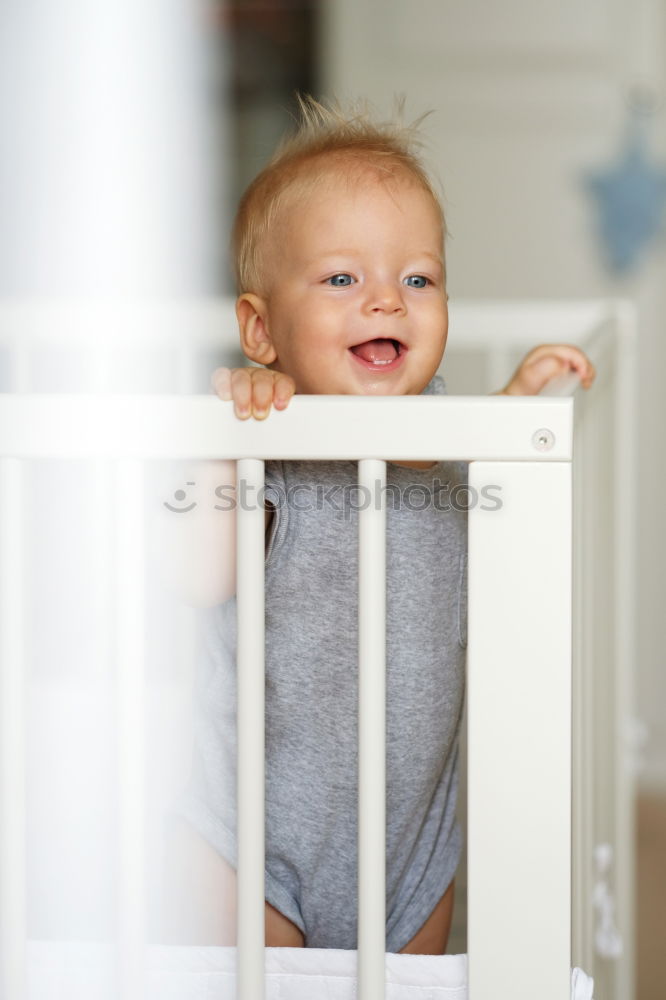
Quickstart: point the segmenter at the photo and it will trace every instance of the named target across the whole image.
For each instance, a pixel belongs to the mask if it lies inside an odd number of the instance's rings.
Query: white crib
[[[141,460],[240,457],[244,474],[260,482],[263,457],[355,458],[362,477],[381,478],[384,458],[458,458],[472,460],[469,485],[499,484],[508,502],[492,516],[476,505],[470,513],[468,994],[475,1000],[498,997],[560,999],[570,994],[571,959],[593,973],[609,998],[631,997],[631,782],[621,737],[630,713],[632,520],[616,508],[599,524],[589,506],[611,475],[618,486],[631,455],[631,393],[632,314],[624,304],[461,305],[452,310],[451,339],[443,370],[456,389],[456,371],[482,379],[485,364],[498,387],[517,353],[539,341],[568,340],[587,348],[600,368],[599,388],[577,408],[574,533],[579,532],[571,574],[572,399],[413,398],[400,400],[300,398],[264,425],[239,424],[216,399],[187,396],[204,389],[208,371],[234,354],[217,349],[220,329],[234,330],[228,302],[194,307],[93,309],[16,307],[3,313],[0,341],[8,362],[0,405],[2,722],[2,997],[48,1000],[63,988],[69,996],[200,996],[202,988],[233,996],[232,957],[226,949],[147,949],[156,818],[174,790],[175,777],[150,769],[154,735],[162,750],[184,718],[191,657],[190,614],[172,607],[168,630],[153,627],[164,607],[153,607],[143,535],[151,498]],[[383,955],[383,779],[362,748],[383,741],[381,705],[383,618],[375,596],[382,582],[383,512],[361,511],[361,700],[372,690],[361,716],[360,870],[358,986],[359,997],[465,997],[466,961]],[[100,856],[80,859],[84,871],[114,859],[116,890],[97,926],[59,926],[57,894],[68,889],[66,869],[26,871],[26,842],[32,859],[40,856],[39,830],[58,803],[58,787],[29,794],[40,760],[31,734],[40,725],[46,753],[82,715],[105,749],[107,793],[118,790],[118,813],[105,819]],[[239,642],[249,689],[239,691],[242,772],[240,814],[238,997],[259,1000],[264,989],[262,849],[262,638],[255,624],[262,616],[263,512],[247,511],[240,518]],[[58,629],[34,636],[36,575],[27,578],[27,551],[39,510],[29,507],[45,474],[28,463],[45,457],[89,461],[83,481],[93,508],[92,547],[83,560],[92,580],[89,644],[75,649],[81,663],[46,666]],[[354,996],[356,970],[350,955],[283,953],[267,955],[268,997]],[[615,849],[615,869],[605,895],[591,866],[598,843]],[[573,891],[571,839],[571,582],[574,586]],[[45,355],[59,374],[60,393],[46,394]],[[590,982],[577,972],[572,996],[590,996]],[[617,957],[611,890],[625,947]],[[612,721],[597,699],[602,670]],[[95,904],[78,889],[79,911],[92,913]],[[592,803],[602,766],[606,766],[603,794]],[[112,716],[99,707],[105,697],[115,701]],[[600,553],[604,557],[603,590],[598,590]],[[77,755],[86,734],[63,754]],[[612,639],[603,619],[615,613]]]

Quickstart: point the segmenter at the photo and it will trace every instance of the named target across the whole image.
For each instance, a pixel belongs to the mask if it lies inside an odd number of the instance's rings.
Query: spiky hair
[[[391,121],[377,121],[367,102],[358,102],[347,107],[334,100],[325,105],[308,96],[298,95],[299,117],[295,131],[283,139],[272,158],[246,190],[240,202],[232,232],[232,252],[238,293],[264,291],[266,267],[263,251],[286,200],[293,194],[307,194],[328,175],[338,172],[353,183],[361,174],[372,171],[382,180],[408,177],[424,189],[432,198],[440,218],[444,238],[445,226],[441,203],[419,155],[423,142],[418,129],[426,115],[407,125],[403,119],[404,100],[398,100]]]

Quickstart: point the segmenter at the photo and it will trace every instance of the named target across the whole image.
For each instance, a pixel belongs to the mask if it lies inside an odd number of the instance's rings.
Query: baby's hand
[[[580,378],[582,386],[586,389],[591,386],[596,374],[594,367],[583,351],[572,345],[560,344],[550,345],[546,344],[536,347],[527,354],[507,385],[499,394],[516,395],[537,395],[551,378],[570,372],[576,372]]]
[[[214,390],[221,399],[226,401],[233,400],[235,415],[240,419],[246,419],[252,416],[258,419],[266,419],[272,403],[277,410],[285,409],[295,391],[295,384],[292,377],[283,373],[260,367],[254,367],[230,369],[222,367],[215,370],[211,378],[211,383]]]

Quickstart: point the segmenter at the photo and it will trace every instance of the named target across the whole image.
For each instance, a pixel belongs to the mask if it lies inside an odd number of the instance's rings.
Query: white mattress
[[[28,1000],[118,1000],[115,985],[114,953],[109,945],[33,941],[28,944]],[[150,947],[147,953],[145,990],[143,994],[146,1000],[235,1000],[235,950],[231,948],[203,947]],[[356,953],[352,951],[270,948],[266,952],[266,1000],[356,1000],[355,979]],[[386,958],[386,1000],[467,1000],[467,955],[437,957],[388,954]],[[572,973],[571,1000],[592,1000],[594,982],[577,968]],[[539,983],[534,983],[534,996],[539,996]],[[520,978],[520,967],[517,963],[516,978]]]

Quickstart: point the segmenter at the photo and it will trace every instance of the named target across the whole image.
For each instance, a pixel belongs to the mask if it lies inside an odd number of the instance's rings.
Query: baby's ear
[[[236,312],[239,328],[241,347],[245,355],[251,360],[264,365],[269,365],[276,359],[277,355],[269,333],[267,321],[267,305],[264,299],[254,293],[245,293],[236,300]]]

